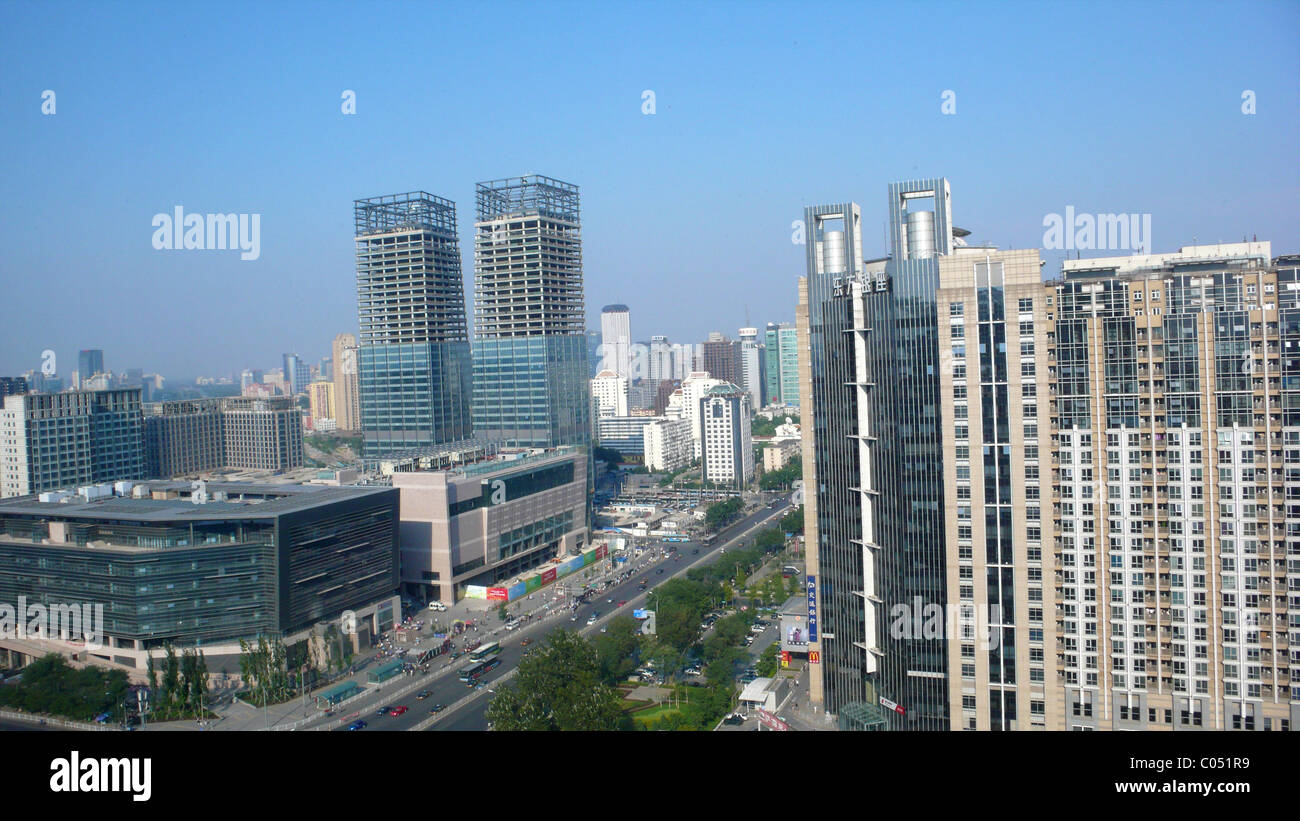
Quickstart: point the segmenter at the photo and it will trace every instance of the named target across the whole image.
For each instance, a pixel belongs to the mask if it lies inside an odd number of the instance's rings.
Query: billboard
[[[816,597],[816,576],[811,574],[806,576],[806,582],[808,609],[807,642],[812,643],[817,641],[817,630],[818,618]]]
[[[555,581],[557,577],[557,572],[556,568],[550,568],[543,572],[540,577],[541,581],[541,584],[545,585]]]
[[[542,575],[536,575],[528,578],[525,582],[525,587],[528,592],[533,592],[541,588],[543,581]]]
[[[509,601],[508,591],[505,588],[495,587],[493,588],[488,588],[486,598],[490,601]]]
[[[801,623],[797,623],[786,626],[785,643],[793,645],[806,645],[809,641],[809,627]]]
[[[477,585],[467,585],[464,589],[465,598],[478,599],[488,599],[488,587]]]

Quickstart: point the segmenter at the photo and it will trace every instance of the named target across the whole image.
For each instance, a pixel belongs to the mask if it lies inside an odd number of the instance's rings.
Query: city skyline
[[[447,9],[445,49],[418,49],[413,44],[443,40],[420,14],[394,9],[395,25],[358,29],[300,18],[292,4],[265,10],[269,29],[281,18],[305,29],[302,42],[271,48],[232,21],[203,18],[206,35],[179,43],[155,28],[197,21],[200,9],[169,10],[166,24],[152,21],[144,6],[123,10],[69,4],[52,8],[16,5],[4,36],[9,77],[0,100],[11,116],[0,143],[14,162],[1,212],[12,239],[5,288],[26,310],[0,329],[0,373],[39,368],[42,350],[58,350],[62,376],[80,348],[103,348],[110,360],[180,377],[229,373],[291,350],[322,357],[337,333],[356,331],[348,203],[383,191],[426,190],[468,207],[477,180],[536,170],[583,183],[587,328],[598,327],[600,306],[622,301],[639,314],[638,326],[685,342],[792,315],[804,248],[791,240],[804,205],[860,197],[886,180],[944,174],[969,195],[962,227],[1003,249],[1040,247],[1051,214],[1145,214],[1152,251],[1267,236],[1279,254],[1300,250],[1291,215],[1300,199],[1300,176],[1290,159],[1298,73],[1288,42],[1300,12],[1285,5],[1196,6],[1196,12],[1166,20],[1157,7],[1101,5],[1095,15],[1015,4],[977,10],[940,4],[939,15],[997,56],[976,62],[931,48],[928,34],[902,22],[907,12],[881,5],[840,9],[845,25],[786,34],[784,7],[756,5],[740,20],[726,7],[676,7],[682,14],[644,20],[619,7],[586,10],[578,21],[540,9],[516,9],[517,25],[490,28],[506,61],[480,66],[485,75],[414,99],[390,90],[391,54],[412,55],[431,77],[471,67],[487,22],[476,9]],[[174,211],[259,216],[260,243],[254,260],[235,252],[154,250],[152,218]],[[518,114],[528,133],[503,128],[485,87],[497,87],[525,67],[540,84],[566,84],[568,97],[528,102]],[[1097,46],[1090,60],[1072,72],[1050,68],[1062,32]],[[860,30],[894,30],[875,66],[859,65],[848,47]],[[549,37],[593,42],[568,69],[537,60]],[[863,214],[865,252],[885,253],[885,212],[867,197]],[[834,105],[839,89],[798,81],[810,67],[854,84],[853,106]],[[808,151],[812,134],[853,136],[853,153]],[[70,244],[56,209],[75,195],[84,215]],[[472,270],[472,222],[457,224],[464,271]],[[729,69],[755,52],[772,56],[741,76]],[[1049,275],[1071,251],[1045,250]],[[134,43],[157,46],[104,53],[102,43]],[[56,93],[56,113],[42,114],[43,89]],[[210,74],[221,79],[222,94],[200,93]],[[103,68],[89,75],[69,69],[84,58]],[[612,27],[626,31],[617,41],[587,35]],[[167,66],[196,64],[199,83]],[[242,45],[239,65],[225,63],[231,42]],[[573,70],[593,79],[582,87],[564,81]],[[1121,121],[1125,129],[1098,132],[1093,123]],[[1180,56],[1213,51],[1213,63]],[[85,19],[76,33],[59,20]],[[567,123],[589,124],[576,139]],[[356,115],[341,112],[352,92]],[[206,344],[191,345],[198,324]]]

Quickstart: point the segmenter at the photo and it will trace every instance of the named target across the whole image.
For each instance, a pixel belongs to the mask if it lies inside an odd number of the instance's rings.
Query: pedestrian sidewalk
[[[411,683],[408,675],[396,677],[378,686],[368,682],[367,673],[377,665],[374,658],[378,651],[376,646],[358,654],[354,666],[370,661],[354,673],[308,693],[305,702],[302,697],[263,708],[241,702],[226,702],[213,709],[219,717],[208,721],[202,727],[194,720],[150,723],[143,728],[147,731],[193,731],[202,729],[244,731],[283,729],[309,723],[326,715],[315,705],[315,696],[350,681],[362,688],[362,694],[357,699],[380,692],[393,683]],[[499,641],[510,633],[498,616],[498,607],[482,600],[462,599],[441,612],[422,609],[412,613],[412,623],[422,619],[425,623],[417,634],[423,649],[436,632],[445,632],[456,642],[458,650],[471,641]],[[555,599],[557,588],[553,583],[508,606],[511,618],[530,617],[527,623],[568,609]],[[607,560],[566,579],[572,597],[573,584],[596,584],[613,574],[611,561]],[[397,642],[394,629],[385,633],[399,649],[417,647],[413,642]],[[473,622],[473,626],[456,635],[451,629],[456,621]],[[450,668],[445,667],[427,675],[435,676]]]

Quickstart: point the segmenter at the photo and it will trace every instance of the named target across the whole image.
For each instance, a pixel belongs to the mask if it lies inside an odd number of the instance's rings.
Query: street
[[[646,593],[637,590],[639,581],[646,580],[649,589],[696,566],[709,564],[717,559],[719,552],[753,536],[752,532],[785,514],[789,506],[789,498],[780,498],[775,508],[761,507],[724,529],[707,549],[698,542],[678,543],[677,549],[664,558],[647,559],[662,549],[653,547],[640,557],[629,557],[627,565],[646,565],[625,581],[593,595],[590,602],[577,608],[575,621],[565,606],[543,618],[536,618],[496,638],[501,643],[501,665],[484,677],[482,688],[476,690],[459,681],[456,672],[471,663],[465,655],[453,662],[444,657],[434,658],[429,674],[402,677],[378,695],[369,695],[350,704],[332,718],[309,723],[304,730],[345,719],[337,729],[346,731],[349,723],[360,718],[368,724],[364,731],[381,730],[394,731],[420,729],[419,725],[430,724],[424,729],[481,731],[487,729],[485,714],[494,685],[516,668],[525,651],[538,646],[549,632],[558,629],[576,630],[588,637],[596,634],[611,618],[645,606]],[[380,706],[407,706],[409,711],[399,717],[375,715]],[[428,711],[435,703],[447,706],[435,719]],[[586,622],[595,611],[601,614],[597,622],[589,627]],[[432,693],[427,699],[417,700],[415,694],[426,689]],[[496,624],[494,611],[484,614],[489,623]],[[529,648],[520,647],[523,638],[533,639]],[[617,602],[626,600],[626,604],[619,609]],[[409,694],[393,695],[409,689]],[[552,587],[541,592],[553,593]]]

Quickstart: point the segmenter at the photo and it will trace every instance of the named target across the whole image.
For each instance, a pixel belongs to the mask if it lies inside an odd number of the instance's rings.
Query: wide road
[[[345,709],[349,720],[358,718],[367,722],[366,731],[379,730],[394,731],[419,729],[481,731],[486,729],[485,713],[495,684],[513,671],[528,648],[520,645],[525,638],[530,639],[534,647],[555,629],[571,629],[591,637],[615,615],[630,614],[634,608],[654,607],[654,597],[638,590],[639,581],[645,580],[649,589],[670,578],[684,574],[691,567],[715,563],[723,550],[751,542],[759,529],[785,514],[790,505],[787,493],[775,499],[776,508],[761,506],[719,533],[714,544],[706,548],[697,542],[677,543],[677,550],[659,559],[660,547],[651,547],[643,556],[628,558],[627,566],[642,566],[625,581],[597,593],[571,617],[567,608],[544,619],[535,619],[496,639],[502,644],[501,664],[484,678],[482,687],[476,690],[460,682],[455,672],[471,663],[466,656],[454,661],[435,657],[429,674],[400,678],[397,684],[384,689],[395,692],[414,686],[414,690],[403,696],[382,695],[364,698]],[[375,715],[380,706],[404,705],[409,712],[397,717]],[[447,705],[431,722],[430,708],[436,704]],[[432,693],[427,699],[418,700],[415,695],[424,688]],[[451,673],[438,673],[452,667]],[[594,615],[597,621],[587,625]],[[346,731],[346,723],[338,729]]]

